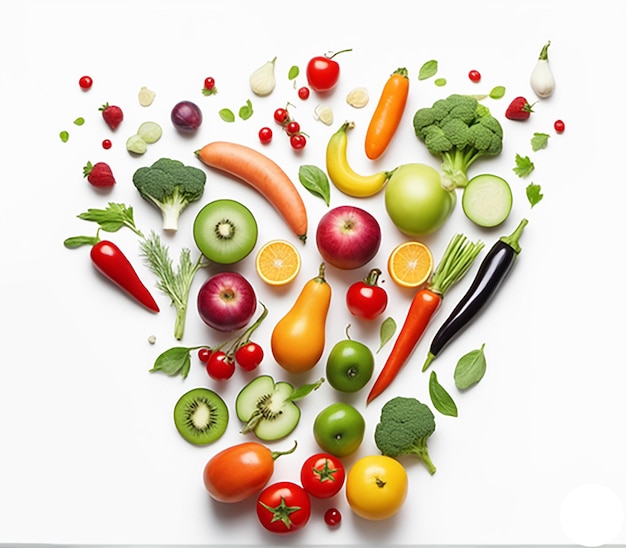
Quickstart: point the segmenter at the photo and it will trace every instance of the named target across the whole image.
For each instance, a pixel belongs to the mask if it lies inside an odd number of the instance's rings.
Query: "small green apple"
[[[349,393],[356,392],[364,387],[371,378],[374,370],[374,356],[370,349],[363,343],[347,338],[336,343],[329,353],[326,366],[326,376],[329,383],[332,387],[339,391]]]
[[[316,417],[313,427],[315,440],[321,449],[337,457],[345,457],[355,452],[362,443],[365,430],[365,420],[359,411],[350,404],[342,402],[336,402],[323,409]]]

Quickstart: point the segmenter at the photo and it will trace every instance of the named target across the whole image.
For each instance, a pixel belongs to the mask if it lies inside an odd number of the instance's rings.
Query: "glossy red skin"
[[[345,482],[345,469],[339,458],[327,453],[316,453],[305,460],[301,469],[301,483],[303,487],[311,496],[323,499],[332,497],[340,491]]]
[[[159,307],[149,291],[140,279],[135,270],[130,262],[120,249],[113,243],[106,240],[102,240],[94,245],[91,249],[90,256],[93,263],[97,270],[123,290],[138,302],[150,310],[155,312],[159,312]]]
[[[346,303],[349,310],[354,316],[368,320],[374,319],[381,315],[385,310],[388,304],[388,295],[386,291],[375,283],[369,283],[367,279],[353,283],[348,289],[346,296]]]
[[[336,85],[338,81],[340,73],[340,67],[338,63],[332,59],[324,56],[316,56],[310,60],[307,65],[306,72],[307,81],[310,88],[317,92],[326,92],[332,90]]]
[[[248,342],[237,350],[235,354],[235,359],[242,368],[247,371],[251,371],[260,365],[264,357],[264,353],[263,349],[259,344],[252,342]]]
[[[209,357],[206,363],[206,370],[208,375],[215,380],[220,381],[229,379],[235,373],[235,365],[226,353],[218,350],[212,353]]]
[[[264,528],[273,533],[282,534],[292,533],[304,527],[309,521],[311,514],[311,501],[307,492],[300,486],[292,482],[286,481],[282,481],[270,485],[263,490],[259,495],[256,506],[257,514],[259,521]],[[273,512],[264,507],[264,505],[274,508],[279,507],[283,499],[286,506],[292,508],[298,507],[289,513],[289,525],[285,524],[281,519],[273,520],[274,516]]]

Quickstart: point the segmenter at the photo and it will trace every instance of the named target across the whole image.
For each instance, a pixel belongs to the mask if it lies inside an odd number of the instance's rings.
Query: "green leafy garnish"
[[[190,354],[192,351],[203,347],[202,346],[194,347],[185,347],[180,346],[173,347],[165,351],[158,356],[150,372],[162,372],[169,376],[175,376],[179,374],[184,378],[187,378],[191,365],[191,359]]]
[[[295,66],[290,67],[288,74],[288,78],[289,80],[293,80],[299,76],[299,71],[300,73],[299,67],[294,65]]]
[[[66,143],[69,139],[69,134],[68,132],[64,130],[59,133],[59,136],[62,142]]]
[[[300,386],[294,389],[290,395],[288,396],[287,401],[296,401],[305,397],[312,392],[316,390],[326,381],[322,378],[314,383],[306,384]]]
[[[235,117],[234,112],[227,108],[222,108],[218,113],[221,119],[226,122],[231,123],[235,121]]]
[[[464,390],[477,383],[482,379],[486,371],[486,360],[484,352],[485,343],[480,348],[469,352],[460,358],[456,365],[454,373],[454,380],[457,388]]]
[[[541,186],[537,184],[531,183],[526,187],[526,193],[528,200],[531,204],[531,208],[533,207],[542,200],[543,196],[541,192]]]
[[[438,381],[435,371],[431,371],[429,382],[429,393],[433,405],[441,414],[454,417],[458,417],[458,410],[454,401],[450,395]]]
[[[435,60],[429,60],[423,64],[419,71],[418,76],[418,80],[424,80],[429,78],[433,76],[437,73],[438,69],[438,62]]]
[[[446,85],[447,83],[447,79],[445,78],[437,78],[436,80],[435,78],[434,84],[439,87],[442,87]]]
[[[253,110],[252,104],[250,100],[247,100],[245,105],[241,106],[239,110],[239,116],[242,120],[246,120],[250,118],[252,115],[254,111]]]
[[[298,176],[301,183],[309,192],[323,199],[327,206],[330,204],[330,184],[327,175],[321,169],[314,165],[300,165]]]
[[[81,126],[85,123],[85,119],[83,117],[79,117],[75,119],[73,123],[77,126]]]
[[[394,335],[397,327],[395,320],[391,317],[387,317],[381,324],[380,329],[380,343],[376,353],[378,353],[384,346]]]
[[[527,177],[535,168],[534,164],[528,156],[523,157],[519,154],[516,154],[515,159],[516,166],[512,170],[520,177]]]
[[[143,234],[137,227],[134,220],[133,208],[121,203],[117,203],[109,202],[105,209],[90,208],[86,212],[80,213],[77,217],[81,219],[98,223],[99,227],[106,232],[116,232],[125,226],[129,228],[139,236],[143,238]]]
[[[499,99],[505,96],[506,88],[503,86],[496,86],[489,92],[489,97],[493,99]]]
[[[549,135],[545,133],[535,132],[530,140],[533,151],[537,151],[546,148],[548,144]]]

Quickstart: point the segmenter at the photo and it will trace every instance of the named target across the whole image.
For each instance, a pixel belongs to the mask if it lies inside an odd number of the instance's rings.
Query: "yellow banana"
[[[381,191],[392,173],[383,171],[368,175],[360,175],[352,169],[347,158],[347,130],[355,126],[353,122],[345,122],[331,137],[328,143],[326,151],[326,168],[330,179],[341,192],[353,197],[369,197]]]

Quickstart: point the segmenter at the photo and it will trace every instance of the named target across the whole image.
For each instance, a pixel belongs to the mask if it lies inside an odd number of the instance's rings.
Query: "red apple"
[[[249,281],[242,275],[236,272],[225,271],[215,274],[205,281],[198,292],[197,301],[198,312],[201,318],[207,325],[220,332],[229,332],[242,328],[248,324],[257,308],[257,300],[255,292]]]
[[[319,252],[326,262],[338,268],[347,270],[359,268],[373,259],[379,249],[382,237],[379,223],[370,213],[356,206],[342,205],[328,211],[319,221],[316,234],[316,241]]]

